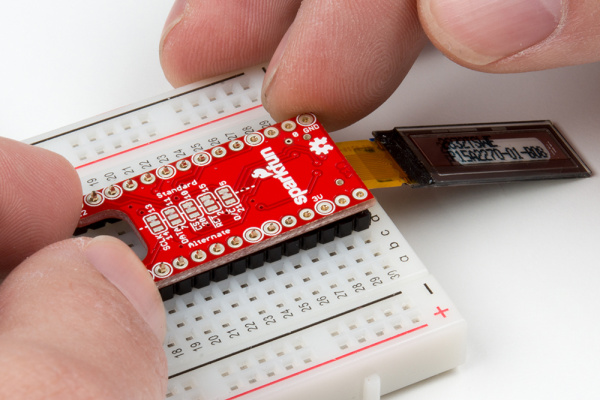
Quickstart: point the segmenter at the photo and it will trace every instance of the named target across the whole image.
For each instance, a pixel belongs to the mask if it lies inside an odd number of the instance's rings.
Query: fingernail
[[[289,35],[291,28],[289,28],[284,35],[281,40],[269,63],[268,69],[263,82],[262,89],[262,102],[267,110],[270,100],[268,94],[269,91],[278,69],[289,40]]]
[[[430,0],[429,11],[439,31],[434,33],[435,38],[453,54],[467,62],[478,65],[484,65],[517,53],[541,42],[552,34],[558,28],[561,18],[563,9],[562,0],[478,0],[477,2],[464,0]]]
[[[164,41],[166,37],[170,32],[182,19],[185,13],[186,6],[187,4],[187,0],[175,0],[175,1],[167,18],[165,23],[161,37],[160,44],[160,49],[162,49]]]
[[[164,339],[166,326],[164,308],[158,291],[146,268],[132,250],[120,240],[107,236],[98,236],[87,243],[84,252],[86,259],[109,281],[125,296],[150,327],[161,343]]]

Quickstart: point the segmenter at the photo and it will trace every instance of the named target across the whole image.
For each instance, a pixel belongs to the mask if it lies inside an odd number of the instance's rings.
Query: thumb
[[[127,246],[114,238],[99,237],[94,239],[70,239],[45,247],[21,263],[6,279],[0,288],[0,371],[0,398],[54,399],[73,398],[92,398],[163,399],[166,388],[166,361],[162,345],[165,323],[164,311],[158,292],[144,267]]]
[[[600,25],[597,20],[597,16],[600,11],[600,2],[581,0],[419,0],[419,13],[422,25],[433,43],[451,59],[464,66],[486,72],[523,72],[591,62],[600,60]]]

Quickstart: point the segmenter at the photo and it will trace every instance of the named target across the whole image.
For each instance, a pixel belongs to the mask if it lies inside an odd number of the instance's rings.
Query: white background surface
[[[437,399],[556,398],[600,399],[600,212],[600,177],[581,180],[533,182],[472,187],[414,190],[409,188],[378,190],[375,194],[428,267],[450,295],[469,324],[468,359],[465,365],[385,398]],[[0,6],[0,35],[3,49],[0,70],[0,135],[24,139],[171,89],[158,63],[158,43],[162,26],[172,2],[164,0],[106,0],[102,2],[56,0],[52,2],[3,2]],[[393,126],[550,119],[557,123],[594,172],[600,173],[600,64],[509,76],[488,75],[463,69],[446,60],[434,49],[428,47],[394,97],[369,117],[333,135],[337,140],[366,138],[375,129],[389,129]]]

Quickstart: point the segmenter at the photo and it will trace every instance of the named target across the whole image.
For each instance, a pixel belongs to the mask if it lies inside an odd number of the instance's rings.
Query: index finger
[[[175,86],[180,86],[203,79],[267,62],[271,57],[282,37],[293,20],[301,0],[275,0],[269,1],[243,0],[234,2],[215,0],[177,0],[174,5],[166,22],[159,47],[161,63],[166,77]]]
[[[263,102],[268,110],[278,121],[306,111],[314,111],[329,130],[340,129],[368,115],[386,100],[396,89],[411,67],[425,42],[424,35],[419,24],[415,0],[387,1],[358,0],[340,2],[334,1],[305,0],[269,66],[263,89]]]
[[[318,0],[262,2],[244,1],[231,5],[227,2],[188,0],[182,9],[180,0],[168,23],[162,41],[161,60],[166,75],[173,84],[178,85],[209,76],[220,74],[267,60],[272,57],[263,86],[263,104],[276,120],[281,120],[303,112],[314,111],[329,130],[342,128],[364,117],[385,101],[398,86],[412,65],[425,42],[425,38],[418,21],[416,0],[371,0],[329,1]]]

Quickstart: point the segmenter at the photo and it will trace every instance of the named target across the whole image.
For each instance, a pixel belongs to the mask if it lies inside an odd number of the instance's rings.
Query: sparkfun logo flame
[[[273,175],[273,174],[262,168],[258,168],[253,171],[252,176],[254,178],[258,178],[262,179],[267,178]]]
[[[266,170],[261,168],[255,169],[252,175],[255,178],[263,178],[272,177],[277,179],[282,183],[283,187],[287,190],[289,195],[293,200],[295,204],[300,205],[304,204],[308,201],[306,196],[307,190],[300,189],[285,167],[270,147],[268,147],[261,150],[261,154],[268,163]]]

